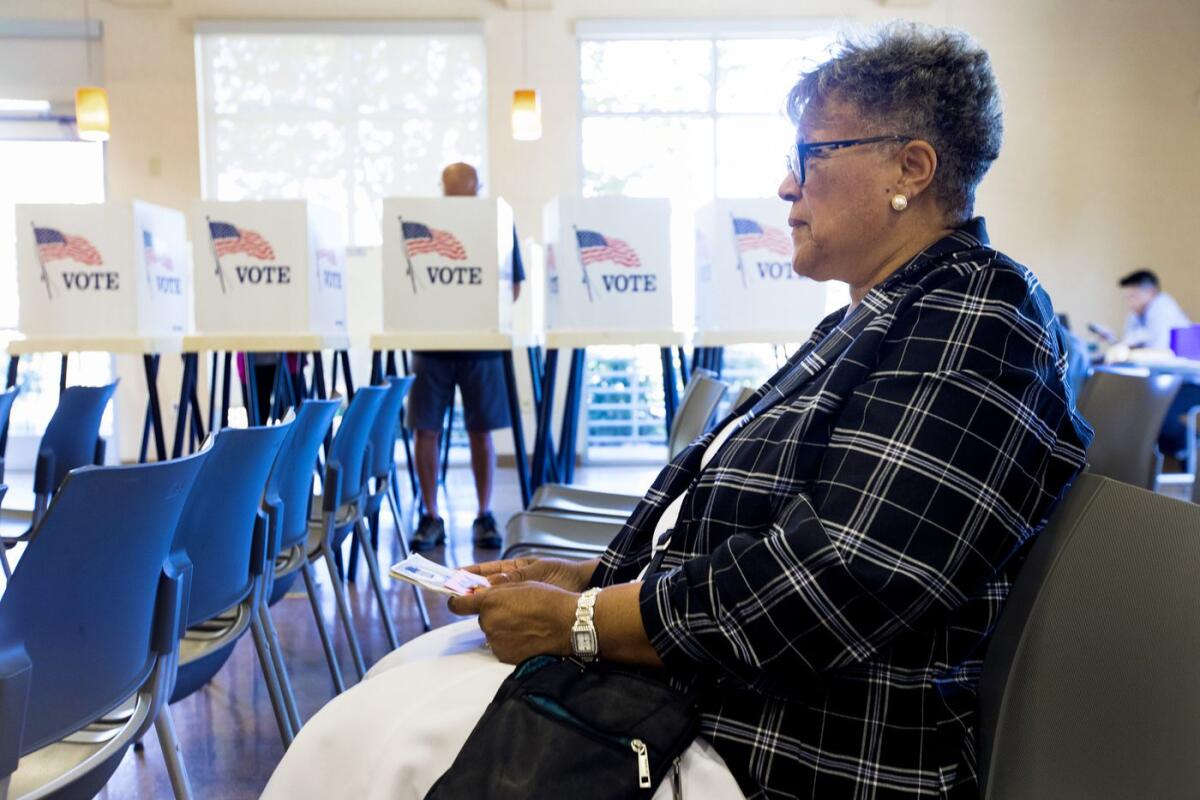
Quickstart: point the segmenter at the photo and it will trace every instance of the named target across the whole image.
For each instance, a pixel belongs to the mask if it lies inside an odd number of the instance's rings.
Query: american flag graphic
[[[152,232],[147,231],[143,231],[143,239],[145,260],[145,264],[148,269],[154,266],[160,266],[167,270],[173,270],[173,262],[169,256],[160,256],[155,249]]]
[[[232,254],[241,253],[260,260],[275,260],[275,255],[273,249],[267,240],[256,232],[248,230],[240,230],[230,223],[210,221],[209,226],[214,248],[218,258]]]
[[[577,230],[576,234],[581,260],[584,265],[605,261],[609,261],[625,267],[640,267],[641,263],[635,251],[627,243],[622,240],[605,236],[597,232],[588,230]]]
[[[319,268],[323,261],[331,268],[337,269],[338,264],[336,252],[332,249],[320,248],[316,252],[316,262]]]
[[[402,231],[410,256],[431,253],[435,253],[451,260],[464,260],[468,257],[463,246],[455,236],[448,232],[431,228],[423,224],[414,222],[403,222]]]
[[[783,256],[790,256],[792,252],[792,243],[789,237],[781,230],[777,228],[760,226],[756,221],[746,218],[739,218],[733,217],[733,223],[738,251],[743,252],[758,250],[763,250]]]
[[[65,234],[56,229],[35,227],[34,232],[40,258],[43,263],[55,260],[72,260],[85,265],[98,266],[103,263],[100,253],[86,238]]]

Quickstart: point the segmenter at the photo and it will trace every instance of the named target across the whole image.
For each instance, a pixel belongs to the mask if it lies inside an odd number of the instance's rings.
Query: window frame
[[[211,60],[205,55],[205,37],[226,35],[323,36],[335,37],[444,36],[469,36],[478,38],[482,54],[480,66],[482,77],[479,119],[482,128],[480,138],[480,163],[476,165],[482,185],[486,186],[490,162],[488,88],[488,56],[484,24],[481,20],[325,21],[202,20],[194,23],[193,31],[198,121],[201,191],[202,199],[217,199],[218,163],[213,150],[218,122],[223,119],[254,121],[302,121],[323,120],[348,131],[354,122],[365,119],[384,121],[409,120],[415,117],[412,113],[388,112],[366,114],[345,112],[294,111],[240,112],[235,115],[214,114],[209,106],[210,89],[214,84]],[[351,136],[346,138],[346,152],[339,161],[347,173],[345,187],[347,201],[344,220],[348,247],[375,247],[379,245],[357,241],[355,231],[355,200],[359,182],[357,176],[357,140]],[[436,111],[422,116],[427,119],[448,119],[460,116]]]

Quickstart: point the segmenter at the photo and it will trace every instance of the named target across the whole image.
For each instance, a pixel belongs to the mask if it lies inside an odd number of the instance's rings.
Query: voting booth
[[[385,331],[443,330],[451,331],[510,332],[511,328],[514,233],[512,210],[504,200],[466,197],[437,198],[388,198],[383,201],[382,250],[383,323]]]
[[[546,296],[546,325],[548,330],[673,330],[670,230],[671,212],[669,200],[614,197],[596,198],[559,198],[546,205],[543,216],[545,246]]]
[[[346,334],[345,251],[334,212],[302,199],[234,202],[198,202],[192,210],[192,235],[195,266],[195,326],[198,334]]]
[[[701,208],[696,216],[696,331],[794,332],[796,339],[805,337],[825,315],[826,301],[825,285],[797,275],[792,268],[792,241],[786,218],[786,206],[775,199],[717,200]]]
[[[192,287],[190,256],[185,215],[178,211],[138,201],[118,203],[34,205],[15,206],[20,329],[26,337],[83,338],[181,336],[188,332]]]

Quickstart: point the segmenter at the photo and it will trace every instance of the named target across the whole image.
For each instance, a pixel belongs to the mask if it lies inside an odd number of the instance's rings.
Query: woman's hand
[[[524,581],[501,583],[466,596],[449,598],[450,611],[460,615],[478,614],[480,626],[494,655],[503,663],[516,664],[533,655],[567,655],[571,653],[570,633],[579,594],[548,583]]]
[[[519,558],[486,562],[466,567],[465,570],[486,577],[493,586],[505,584],[525,582],[539,582],[577,593],[586,588],[596,565],[595,561],[580,562],[551,558]]]

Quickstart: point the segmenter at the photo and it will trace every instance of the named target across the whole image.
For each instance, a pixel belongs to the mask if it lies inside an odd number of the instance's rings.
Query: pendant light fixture
[[[104,88],[95,86],[86,86],[75,89],[75,112],[78,136],[83,141],[107,141],[110,137],[111,126],[107,93]],[[91,50],[91,33],[89,0],[84,0],[84,35],[87,69],[87,78],[89,82],[93,81]]]
[[[542,137],[542,123],[540,99],[535,89],[524,88],[514,91],[511,114],[512,134],[514,139],[520,141],[536,141]],[[522,83],[528,86],[527,77],[528,47],[526,5],[525,0],[522,0],[521,11],[522,35]]]

